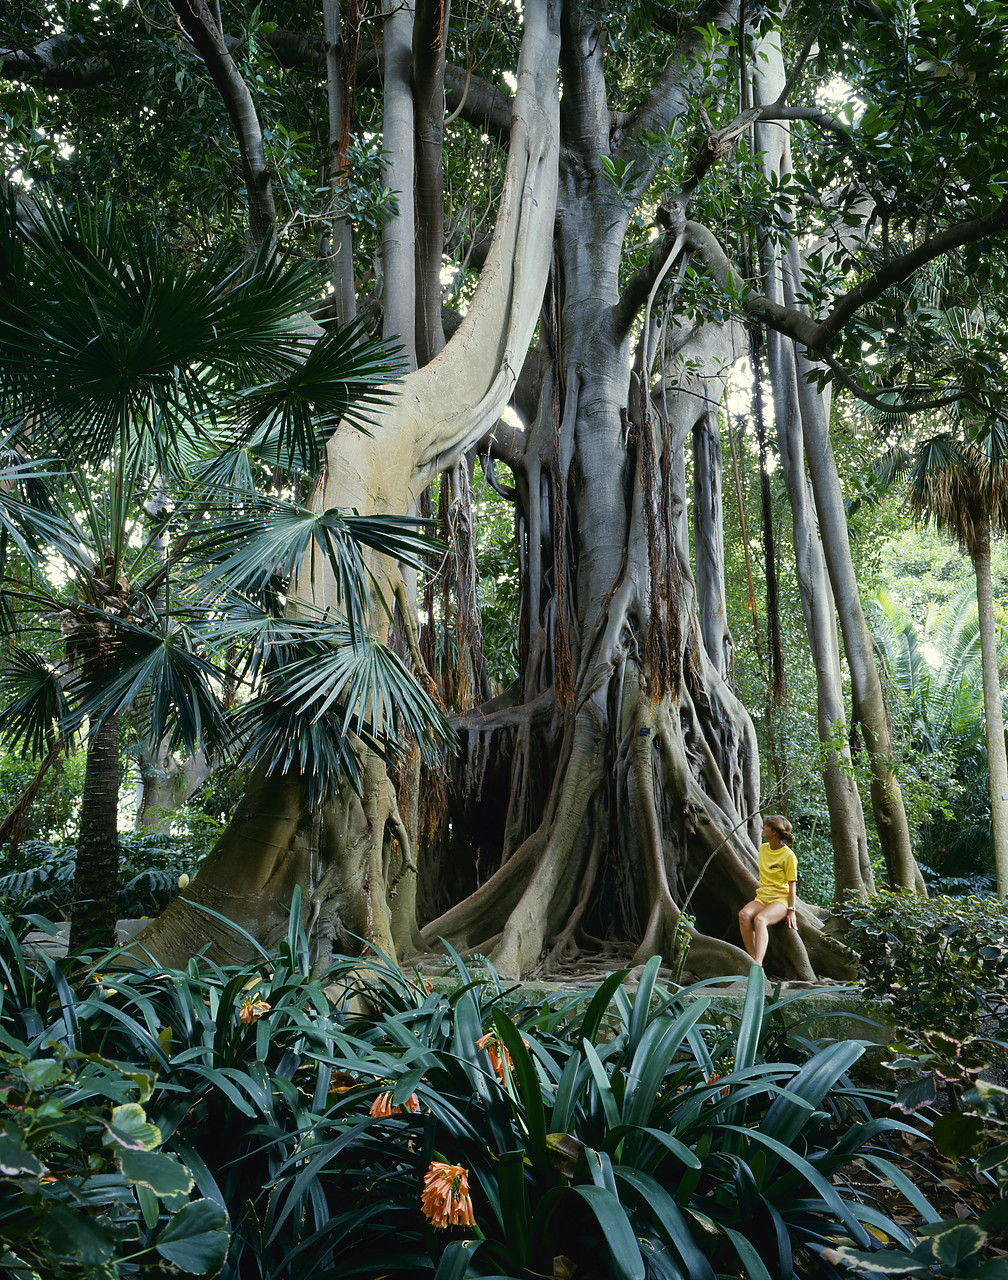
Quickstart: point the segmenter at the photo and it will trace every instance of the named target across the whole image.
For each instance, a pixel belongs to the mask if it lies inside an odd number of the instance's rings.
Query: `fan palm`
[[[244,518],[251,506],[260,524],[229,523],[226,538],[244,546],[239,621],[230,625],[229,639],[241,632],[276,686],[289,636],[276,648],[269,615],[283,609],[284,572],[306,544],[327,560],[343,592],[347,623],[312,636],[313,655],[360,648],[366,635],[367,573],[361,545],[409,558],[424,544],[403,522],[356,524],[326,512],[316,528],[294,520],[293,542],[266,521],[273,538],[262,544],[263,502],[246,492],[221,498],[219,465],[214,490],[192,489],[192,477],[223,444],[233,473],[253,476],[257,456],[300,472],[316,469],[326,434],[339,419],[381,403],[393,364],[389,349],[344,331],[319,335],[304,313],[319,287],[315,271],[262,255],[249,265],[240,250],[221,247],[202,264],[193,264],[156,239],[135,243],[112,209],[45,212],[40,225],[26,233],[7,210],[0,213],[0,260],[5,267],[0,335],[0,403],[28,453],[43,450],[57,458],[67,517],[49,517],[27,555],[43,544],[58,550],[73,572],[73,591],[61,600],[65,673],[72,673],[73,724],[89,723],[71,941],[111,940],[115,914],[120,715],[142,713],[152,742],[171,734],[189,750],[219,748],[233,731],[221,713],[212,643],[222,635],[221,615],[234,603],[221,565],[210,592],[196,590],[184,564],[201,544],[194,537],[218,503]],[[394,751],[393,708],[422,743],[445,731],[436,710],[401,665],[376,662],[370,651],[335,671],[327,703],[302,706],[272,693],[260,705],[251,739],[264,748],[266,768],[307,770],[315,791],[332,784],[334,772],[353,777],[351,731]],[[53,718],[53,698],[18,696],[19,667],[10,669],[7,729],[29,740],[25,717]],[[261,552],[256,582],[248,557]]]
[[[956,538],[970,556],[976,577],[992,821],[998,894],[1008,898],[1008,770],[997,653],[990,556],[991,536],[1008,532],[1008,445],[1001,424],[997,422],[982,436],[982,443],[942,433],[918,445],[911,458],[908,479],[908,503],[917,523],[933,522],[935,527]]]
[[[908,720],[908,735],[914,747],[921,752],[940,751],[954,741],[962,751],[984,735],[981,654],[974,587],[961,587],[944,608],[930,606],[922,627],[914,621],[903,622],[886,592],[877,591],[874,601],[873,635],[891,683],[898,689]],[[934,665],[925,654],[938,654],[938,665]]]

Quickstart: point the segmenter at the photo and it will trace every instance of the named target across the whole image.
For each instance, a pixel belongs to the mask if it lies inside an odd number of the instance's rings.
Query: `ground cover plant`
[[[959,898],[934,896],[924,900],[898,893],[879,892],[867,902],[850,902],[837,909],[846,923],[845,940],[858,956],[859,980],[867,996],[890,1006],[897,1025],[944,1031],[952,1036],[988,1035],[1005,1030],[1008,1017],[1008,907],[994,899],[971,896]]]
[[[619,1277],[788,1277],[808,1271],[826,1277],[850,1274],[836,1249],[913,1251],[919,1240],[880,1206],[875,1190],[896,1188],[923,1224],[940,1218],[892,1157],[888,1136],[921,1125],[879,1113],[880,1092],[855,1084],[848,1073],[864,1049],[855,1041],[817,1045],[802,1037],[802,999],[768,1001],[755,972],[740,1016],[724,1022],[710,991],[685,1001],[659,988],[655,961],[646,966],[633,997],[612,974],[585,1004],[550,1009],[522,1004],[487,971],[476,977],[456,957],[441,991],[377,958],[343,960],[315,974],[294,906],[287,942],[243,968],[222,969],[200,958],[183,970],[54,959],[26,951],[19,938],[34,920],[2,930],[4,1069],[47,1079],[48,1096],[75,1124],[85,1103],[115,1165],[115,1121],[93,1113],[106,1103],[65,1074],[70,1063],[119,1082],[112,1106],[133,1105],[136,1129],[192,1183],[157,1201],[158,1185],[135,1191],[122,1156],[115,1174],[121,1224],[109,1274],[135,1274],[137,1249],[147,1248],[160,1264],[210,1275],[217,1266],[155,1252],[187,1205],[214,1204],[225,1212],[230,1244],[221,1274],[228,1277],[390,1276]],[[0,1239],[12,1255],[19,1240],[50,1251],[53,1275],[85,1274],[88,1256],[16,1218],[16,1178],[0,1194]],[[0,1103],[6,1141],[24,1144],[25,1111],[9,1091]],[[78,1202],[71,1210],[88,1223],[104,1223],[100,1210]],[[39,1162],[64,1174],[49,1152]]]

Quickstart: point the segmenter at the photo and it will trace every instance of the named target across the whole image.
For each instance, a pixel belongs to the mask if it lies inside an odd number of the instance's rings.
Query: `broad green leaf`
[[[191,1274],[216,1273],[224,1263],[229,1243],[228,1220],[225,1210],[213,1200],[203,1199],[189,1203],[176,1213],[155,1241],[156,1251],[170,1263]]]
[[[147,1121],[144,1109],[137,1103],[129,1103],[113,1108],[111,1125],[105,1140],[106,1145],[114,1143],[131,1150],[148,1151],[160,1145],[162,1138],[161,1130],[155,1125]]]
[[[62,1204],[58,1203],[53,1205],[41,1230],[48,1239],[57,1255],[62,1257],[73,1256],[78,1258],[84,1267],[99,1267],[111,1257],[115,1247],[115,1236],[95,1221],[84,1211],[74,1211]]]
[[[123,1175],[128,1181],[146,1186],[160,1197],[187,1193],[192,1189],[193,1181],[189,1171],[173,1156],[151,1151],[123,1149],[120,1155],[120,1162]]]
[[[8,1136],[0,1136],[0,1174],[6,1177],[15,1178],[26,1174],[33,1177],[40,1177],[46,1172],[46,1168],[35,1155],[19,1142]]]

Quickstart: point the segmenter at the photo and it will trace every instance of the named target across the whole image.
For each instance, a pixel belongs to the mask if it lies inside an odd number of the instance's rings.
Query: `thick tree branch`
[[[828,351],[818,352],[818,358],[832,370],[838,383],[863,402],[887,414],[904,414],[934,410],[971,398],[967,392],[961,390],[930,399],[910,402],[890,403],[880,399],[878,393],[873,393],[863,388]],[[910,388],[903,388],[904,392]]]
[[[996,207],[986,214],[958,223],[923,241],[917,248],[890,260],[843,296],[819,327],[813,347],[824,346],[833,339],[860,308],[911,275],[926,263],[986,236],[999,234],[1008,229],[1008,197],[1004,197]]]
[[[622,153],[634,146],[640,133],[666,127],[670,119],[683,114],[686,108],[686,95],[690,79],[695,75],[695,68],[690,65],[693,57],[702,46],[703,38],[698,28],[712,24],[720,28],[727,28],[736,21],[739,0],[703,0],[693,20],[684,22],[687,33],[677,44],[664,70],[648,97],[633,111],[613,118],[614,135],[613,153]]]
[[[760,107],[757,118],[763,122],[805,121],[813,124],[822,129],[835,134],[846,141],[850,139],[850,127],[838,118],[817,108],[800,106],[790,107],[785,106],[782,101]]]
[[[827,316],[818,323],[801,311],[775,303],[762,295],[746,291],[741,277],[712,232],[695,222],[686,222],[687,245],[701,258],[721,287],[738,297],[739,304],[747,314],[768,324],[779,332],[795,339],[818,356],[860,309],[934,259],[986,236],[999,234],[1008,229],[1008,196],[988,213],[957,224],[923,241],[917,248],[890,260],[841,297]]]
[[[70,34],[60,34],[41,41],[30,49],[0,49],[0,79],[34,84],[44,88],[63,89],[88,88],[106,81],[111,77],[114,67],[113,60],[108,56],[76,58],[77,46]]]
[[[172,0],[172,6],[182,26],[200,55],[224,102],[236,134],[247,191],[249,224],[248,231],[249,249],[254,252],[274,239],[276,218],[270,175],[260,124],[250,92],[229,54],[225,40],[205,0]]]
[[[467,88],[467,73],[465,69],[452,65],[445,65],[444,80],[446,106],[449,113],[457,112],[463,120],[483,130],[502,145],[506,146],[510,135],[513,101],[510,95],[475,75],[470,75]]]

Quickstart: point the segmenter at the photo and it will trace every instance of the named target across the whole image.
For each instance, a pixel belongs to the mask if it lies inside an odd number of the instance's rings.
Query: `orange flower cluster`
[[[385,1118],[405,1111],[413,1113],[419,1112],[419,1103],[415,1094],[411,1094],[403,1105],[392,1105],[392,1091],[387,1091],[377,1095],[369,1109],[369,1115],[376,1118]]]
[[[476,1048],[486,1050],[492,1069],[501,1081],[505,1083],[507,1072],[513,1070],[513,1061],[507,1049],[494,1032],[489,1032],[476,1041]],[[529,1042],[523,1038],[524,1047],[529,1049]]]
[[[433,1226],[443,1228],[450,1225],[469,1226],[476,1225],[468,1187],[468,1174],[465,1167],[432,1160],[424,1179],[424,1185],[421,1197],[421,1209]]]
[[[713,1073],[707,1081],[707,1085],[711,1085],[721,1078],[720,1073]],[[730,1090],[727,1086],[719,1091],[722,1098],[726,1098],[729,1096]]]
[[[269,1011],[271,1006],[267,1001],[250,997],[245,998],[240,1006],[238,1015],[241,1022],[246,1025],[251,1025],[258,1021],[262,1015]]]

